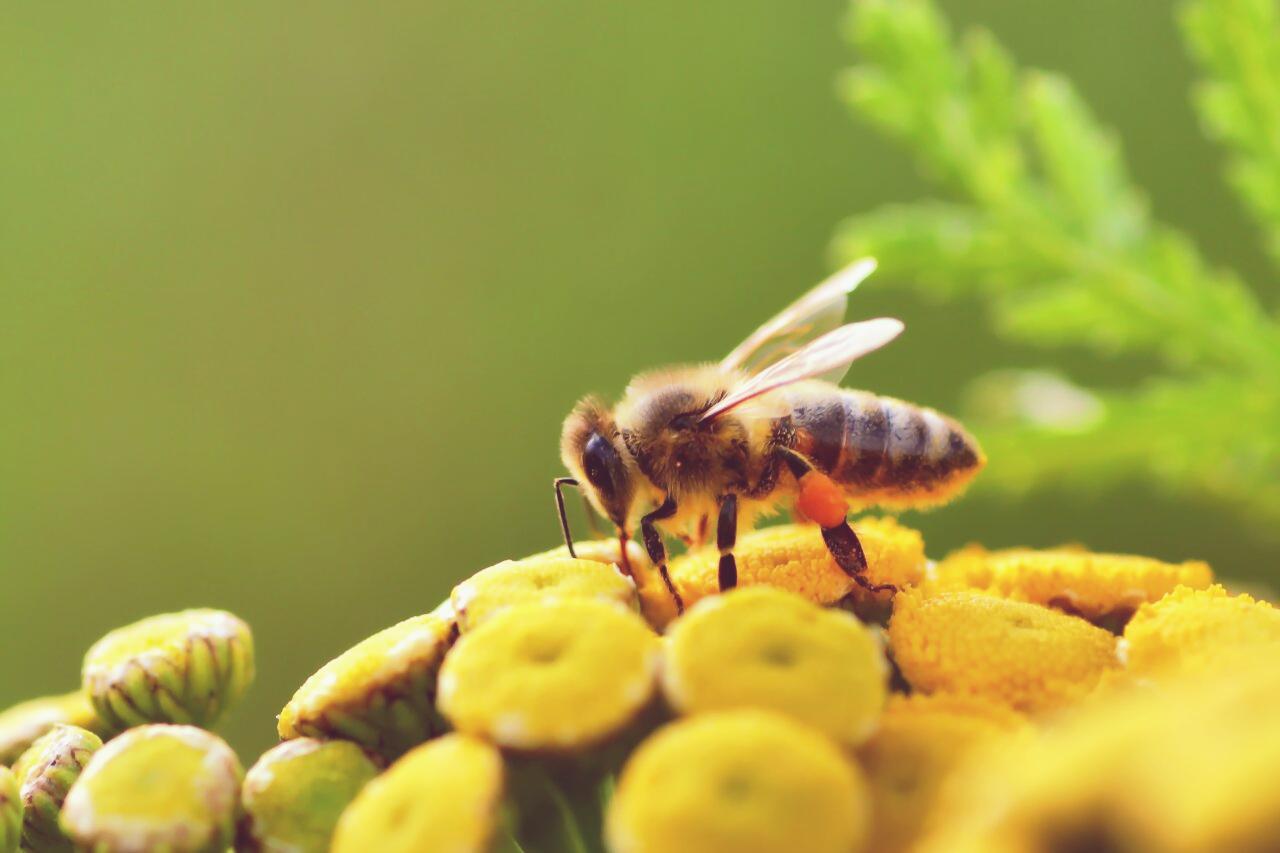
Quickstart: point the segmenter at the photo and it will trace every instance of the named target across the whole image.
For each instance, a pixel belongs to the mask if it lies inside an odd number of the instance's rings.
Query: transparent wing
[[[799,381],[816,378],[836,370],[844,370],[852,361],[887,344],[899,335],[905,327],[900,320],[889,318],[879,318],[846,325],[824,335],[798,351],[745,380],[725,397],[702,414],[699,421],[705,421],[770,391]]]
[[[721,369],[727,371],[745,370],[750,373],[755,373],[802,349],[806,344],[839,327],[845,316],[848,294],[876,269],[875,259],[866,258],[853,263],[819,284],[757,329],[720,362]]]

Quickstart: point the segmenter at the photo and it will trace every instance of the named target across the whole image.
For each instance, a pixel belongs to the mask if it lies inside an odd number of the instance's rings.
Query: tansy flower
[[[321,741],[309,738],[299,738],[282,743],[263,754],[245,775],[241,798],[244,815],[237,849],[282,853],[325,853],[329,850],[335,825],[343,811],[364,785],[377,775],[379,769],[356,744],[344,740]]]
[[[872,804],[870,849],[886,853],[907,849],[923,828],[941,788],[951,772],[975,746],[996,738],[1011,738],[1026,735],[1029,729],[1024,718],[1005,707],[971,696],[939,693],[892,696],[872,738],[857,753],[868,778]]]
[[[826,610],[791,593],[763,585],[701,600],[671,627],[662,678],[663,691],[670,705],[683,714],[747,707],[771,709],[805,722],[847,745],[860,744],[870,732],[885,700],[887,668],[878,640],[854,617],[840,610]]]
[[[1149,676],[1165,669],[1205,669],[1220,663],[1238,650],[1261,645],[1269,648],[1257,653],[1280,661],[1280,613],[1267,602],[1258,601],[1247,595],[1230,596],[1221,586],[1216,585],[1204,590],[1179,588],[1156,603],[1143,606],[1126,627],[1120,648],[1128,673],[1139,676]]]
[[[1020,710],[1038,711],[1061,707],[1090,693],[1104,673],[1117,666],[1114,636],[1082,619],[1033,604],[967,591],[945,592],[930,596],[917,589],[898,593],[888,631],[895,662],[913,688],[926,692],[945,691],[982,696]]]
[[[450,734],[417,747],[395,762],[385,773],[364,787],[340,818],[334,836],[333,853],[415,853],[419,851],[449,851],[453,853],[478,853],[489,850],[497,829],[504,786],[503,760],[495,748],[482,741],[465,735]]]
[[[92,646],[85,657],[82,674],[84,689],[102,720],[119,729],[151,722],[171,722],[210,726],[245,693],[254,676],[253,640],[247,624],[226,611],[200,609],[155,616],[111,632]]]
[[[21,838],[22,820],[22,809],[17,781],[13,772],[6,766],[0,765],[0,852],[7,853],[17,850]]]
[[[278,717],[278,733],[282,739],[301,737],[350,739],[387,758],[395,758],[411,747],[443,731],[443,724],[434,710],[435,678],[454,631],[453,623],[439,613],[409,618],[364,640],[321,668],[300,687]]]
[[[818,526],[811,524],[787,524],[755,530],[738,538],[735,548],[739,586],[767,585],[785,589],[819,604],[832,604],[848,596],[887,602],[891,593],[869,594],[853,581],[831,557]],[[874,584],[892,584],[901,588],[915,584],[923,577],[926,562],[921,534],[888,518],[863,518],[854,523],[868,563],[867,578]],[[718,569],[719,551],[713,547],[699,549],[672,561],[668,568],[686,606],[706,596],[719,592]],[[664,586],[646,580],[640,591],[648,613],[662,613],[661,625],[676,615]]]
[[[85,694],[79,690],[67,694],[30,700],[14,706],[0,713],[0,765],[10,765],[38,738],[47,732],[55,725],[62,723],[87,729],[99,735],[106,735],[109,728],[97,715]]]
[[[946,785],[929,839],[917,849],[925,851],[984,850],[1121,850],[1202,851],[1271,849],[1280,826],[1280,791],[1274,784],[1275,768],[1280,765],[1280,729],[1275,724],[1275,708],[1280,706],[1280,670],[1269,659],[1256,659],[1230,671],[1181,676],[1153,688],[1108,696],[1106,700],[1087,704],[1028,742],[993,742],[974,751]]]
[[[831,741],[810,728],[773,712],[742,710],[699,715],[666,726],[641,744],[626,764],[608,810],[606,840],[612,853],[746,853],[792,850],[808,853],[846,853],[861,848],[866,832],[868,797],[860,772]]]
[[[457,730],[484,737],[504,747],[525,751],[570,750],[594,744],[621,730],[649,703],[654,691],[659,648],[656,636],[638,615],[613,602],[564,599],[552,602],[517,604],[502,610],[460,638],[443,663],[439,677],[439,709]]]
[[[22,838],[24,846],[32,850],[55,850],[69,847],[69,842],[59,826],[58,820],[67,792],[80,775],[88,761],[102,747],[102,741],[95,733],[73,726],[58,724],[34,742],[13,767],[18,780],[23,814]]]
[[[980,546],[972,545],[951,554],[935,567],[935,583],[943,588],[972,588],[1015,599],[1053,607],[1096,621],[1112,617],[1127,618],[1141,604],[1157,600],[1179,585],[1202,588],[1212,583],[1212,572],[1206,562],[1194,561],[1173,564],[1146,557],[1096,553],[1077,548],[1063,548],[1043,550],[1023,549],[988,551]]]
[[[243,771],[237,757],[223,741],[199,728],[177,725],[147,725],[127,731],[100,749],[66,796],[61,821],[63,828],[79,849],[134,853],[163,850],[173,853],[202,853],[225,850],[232,842]]]
[[[481,571],[455,587],[450,598],[460,631],[466,632],[502,609],[516,603],[569,599],[599,599],[635,607],[636,597],[634,584],[616,569],[597,561],[564,557],[534,557],[516,561],[505,561]]]

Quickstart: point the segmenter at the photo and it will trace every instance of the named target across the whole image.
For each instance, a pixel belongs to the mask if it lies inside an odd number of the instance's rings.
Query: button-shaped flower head
[[[254,678],[254,653],[252,637],[247,625],[232,614],[218,610],[197,609],[151,617],[109,633],[91,647],[83,664],[83,686],[100,717],[118,729],[154,722],[182,723],[208,727],[241,698]]]

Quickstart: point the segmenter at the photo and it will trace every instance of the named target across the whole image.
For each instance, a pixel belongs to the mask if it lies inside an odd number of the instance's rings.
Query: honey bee
[[[852,362],[895,339],[905,327],[898,319],[882,318],[842,325],[848,294],[875,269],[874,259],[864,259],[834,274],[760,327],[719,363],[669,368],[640,374],[633,379],[613,408],[594,396],[581,400],[562,425],[561,458],[573,476],[555,480],[555,494],[562,532],[572,554],[573,544],[564,508],[563,486],[581,486],[591,506],[615,525],[623,547],[638,521],[643,544],[680,610],[684,605],[668,574],[662,530],[695,546],[706,541],[710,519],[715,518],[721,591],[735,587],[737,571],[733,550],[739,526],[749,526],[758,515],[786,506],[799,518],[816,522],[835,561],[859,585],[875,591],[894,588],[870,583],[860,541],[846,520],[851,507],[917,508],[942,503],[958,494],[986,463],[975,439],[955,420],[930,409],[868,392],[837,387]]]

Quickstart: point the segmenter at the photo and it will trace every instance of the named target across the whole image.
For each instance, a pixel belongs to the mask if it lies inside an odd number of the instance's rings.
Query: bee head
[[[590,397],[580,402],[564,422],[561,440],[561,454],[563,462],[576,478],[595,508],[620,528],[625,527],[634,497],[634,464],[623,443],[611,411],[598,399]]]

